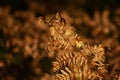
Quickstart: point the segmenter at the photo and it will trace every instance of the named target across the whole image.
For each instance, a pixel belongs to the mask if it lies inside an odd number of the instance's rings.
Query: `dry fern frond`
[[[55,79],[58,80],[97,80],[95,79],[100,80],[105,79],[105,75],[109,74],[108,73],[107,68],[107,63],[104,61],[106,60],[105,53],[106,52],[105,49],[104,45],[100,44],[100,45],[89,46],[91,45],[85,43],[80,36],[75,33],[75,31],[74,27],[71,26],[66,23],[65,22],[65,21],[58,12],[57,14],[47,21],[50,27],[50,40],[48,44],[48,50],[50,55],[52,53],[55,57],[55,61],[53,63],[53,69],[52,69],[55,74]]]

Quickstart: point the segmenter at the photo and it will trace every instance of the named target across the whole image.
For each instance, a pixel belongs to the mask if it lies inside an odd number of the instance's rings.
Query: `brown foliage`
[[[41,7],[40,10],[45,11],[44,7],[42,7],[39,5],[33,6],[37,3],[31,3],[31,9],[24,11],[15,11],[12,15],[10,12],[10,8],[6,7],[0,7],[0,79],[3,80],[39,80],[55,80],[53,79],[62,80],[119,80],[120,78],[120,58],[120,53],[119,55],[120,49],[120,31],[119,33],[120,28],[119,21],[120,9],[116,9],[114,13],[115,14],[112,19],[113,20],[110,19],[111,11],[112,10],[106,9],[101,12],[98,10],[93,12],[93,18],[90,17],[88,13],[82,10],[69,13],[65,11],[61,12],[61,14],[57,13],[56,15],[47,14],[50,15],[45,17],[43,16],[36,17],[36,13],[34,12],[36,8],[34,7]],[[52,68],[51,70],[51,66],[52,64]]]
[[[99,79],[97,80],[106,79],[108,75],[108,73],[107,68],[109,64],[106,60],[107,56],[105,56],[107,50],[105,50],[105,46],[101,44],[91,46],[87,43],[84,42],[80,36],[78,36],[75,32],[74,28],[68,24],[64,25],[63,26],[64,21],[62,21],[62,18],[58,12],[54,17],[53,15],[52,22],[53,21],[50,26],[50,31],[51,35],[50,38],[50,42],[48,44],[48,48],[49,54],[53,54],[53,57],[54,55],[56,59],[55,60],[53,63],[53,71],[55,74],[55,79],[62,80],[87,80],[91,79],[94,80]],[[50,21],[48,21],[48,25],[49,24]]]

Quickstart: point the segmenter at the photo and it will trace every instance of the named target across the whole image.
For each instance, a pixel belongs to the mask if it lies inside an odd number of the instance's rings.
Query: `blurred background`
[[[57,13],[58,12],[64,17],[67,23],[75,27],[77,30],[76,32],[85,38],[87,41],[97,43],[101,43],[111,48],[112,56],[111,67],[110,65],[109,71],[110,75],[120,74],[120,7],[119,2],[116,1],[118,0],[0,0],[0,80],[52,80],[51,61],[52,63],[53,57],[49,56],[47,50],[46,51],[48,41],[49,31],[49,27],[44,22],[44,18],[45,16],[49,16]]]

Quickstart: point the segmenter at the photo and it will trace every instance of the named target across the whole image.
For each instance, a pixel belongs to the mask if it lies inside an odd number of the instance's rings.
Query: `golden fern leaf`
[[[48,51],[50,52],[54,52],[55,60],[53,63],[53,71],[55,74],[55,79],[60,80],[97,80],[95,79],[100,80],[105,79],[105,76],[103,75],[107,75],[108,72],[107,72],[105,60],[106,60],[105,54],[105,50],[104,46],[100,44],[101,45],[95,46],[97,45],[91,46],[90,45],[85,43],[75,32],[75,31],[74,27],[71,26],[66,24],[65,26],[65,21],[61,15],[57,13],[57,14],[50,19],[49,24],[51,24],[50,27],[50,42],[48,44]]]

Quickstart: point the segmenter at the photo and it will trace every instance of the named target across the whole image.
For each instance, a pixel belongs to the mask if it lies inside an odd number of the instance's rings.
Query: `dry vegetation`
[[[11,6],[0,6],[0,80],[120,80],[120,8],[115,8],[114,12],[110,8],[106,8],[102,10],[96,9],[92,11],[92,14],[88,12],[82,8],[78,9],[78,5],[84,4],[86,0],[80,0],[82,1],[77,0],[68,2],[63,1],[63,6],[57,5],[61,1],[51,1],[52,4],[56,3],[56,5],[51,4],[47,5],[42,1],[38,4],[37,0],[28,2],[25,0],[25,6],[27,2],[28,9],[23,10],[15,9]],[[53,10],[49,10],[48,6],[49,7]],[[57,8],[54,7],[57,6]]]
[[[76,32],[73,26],[66,24],[68,22],[65,22],[64,17],[63,19],[59,13],[56,14],[56,15],[49,19],[49,21],[47,21],[50,27],[50,31],[51,35],[49,39],[48,47],[49,55],[53,55],[51,56],[55,57],[55,61],[53,63],[53,67],[52,69],[54,73],[54,76],[55,80],[111,80],[109,79],[113,80],[113,79],[117,80],[118,76],[116,79],[115,76],[120,74],[113,73],[115,74],[114,75],[109,71],[109,67],[113,64],[111,64],[112,54],[110,48],[105,45],[98,43],[100,44],[89,44],[89,42],[84,39],[76,33],[74,32]],[[112,75],[109,77],[107,76]],[[120,67],[118,66],[117,66],[118,68]]]

